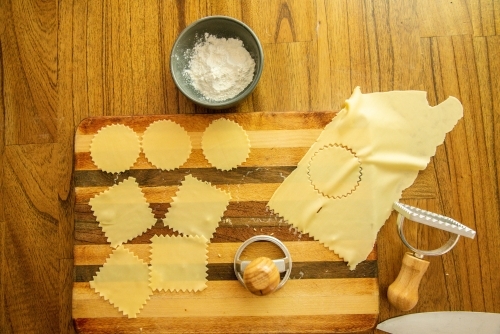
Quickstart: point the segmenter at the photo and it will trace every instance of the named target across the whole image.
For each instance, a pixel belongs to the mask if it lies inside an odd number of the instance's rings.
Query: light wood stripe
[[[166,119],[171,120],[179,124],[188,132],[203,132],[210,123],[216,119],[223,118],[233,120],[243,127],[246,131],[279,130],[312,129],[323,129],[335,116],[337,112],[333,111],[321,111],[299,112],[289,111],[291,112],[263,112],[241,113],[209,114],[173,114],[159,115],[137,116],[110,116],[87,118],[80,123],[76,132],[77,136],[84,134],[94,134],[101,128],[108,125],[120,123],[130,127],[135,131],[139,133],[143,132],[152,122]]]
[[[198,292],[185,293],[155,292],[148,301],[138,316],[142,318],[155,317],[208,317],[217,316],[221,317],[242,316],[278,316],[283,314],[301,316],[307,315],[311,316],[341,314],[373,314],[378,312],[378,280],[374,278],[349,279],[297,280],[289,280],[282,289],[264,298],[252,295],[242,287],[238,281],[209,281],[205,290]],[[123,317],[121,313],[91,289],[89,283],[74,283],[73,292],[73,318]]]
[[[303,296],[318,297],[329,295],[341,296],[350,295],[367,295],[378,296],[378,292],[372,288],[378,286],[377,278],[337,278],[335,279],[307,280],[295,279],[290,279],[279,292],[280,294],[272,294],[268,297],[287,297],[291,294],[295,295],[299,298]],[[219,299],[224,299],[228,296],[249,300],[253,299],[258,300],[257,296],[251,294],[241,286],[237,280],[232,281],[208,281],[206,290],[195,292],[181,292],[155,291],[150,299],[162,299],[167,298],[176,300],[185,298],[198,299],[210,298]],[[73,282],[73,293],[74,299],[81,300],[96,300],[101,299],[100,295],[93,290],[88,282]],[[285,289],[288,285],[292,286]]]
[[[251,149],[256,148],[280,148],[311,147],[322,131],[322,129],[299,129],[295,130],[277,130],[255,131],[246,131],[248,137],[250,142]],[[91,142],[95,134],[75,135],[75,153],[89,152]],[[203,132],[189,132],[188,134],[191,139],[192,149],[197,150],[201,150],[201,141]],[[142,138],[143,132],[136,132],[139,137]]]
[[[305,147],[285,147],[280,149],[266,148],[253,148],[248,158],[241,166],[246,167],[257,167],[288,166],[296,166],[309,149]],[[201,149],[197,150],[192,150],[191,154],[187,161],[180,168],[210,168],[212,167],[205,158]],[[75,170],[99,170],[92,160],[89,152],[81,152],[75,154]],[[145,157],[144,153],[140,153],[139,157],[130,169],[156,169]]]
[[[325,247],[317,241],[300,241],[296,242],[283,242],[291,254],[293,262],[312,262],[335,261],[343,261],[336,254]],[[87,265],[103,265],[113,249],[107,244],[101,245],[74,245],[74,266]],[[233,263],[235,254],[241,243],[210,243],[208,247],[208,263]],[[258,243],[258,247],[251,247],[255,244],[250,245],[242,255],[242,259],[251,259],[256,257],[265,255],[271,258],[279,258],[283,257],[281,250],[271,243]],[[150,244],[128,244],[123,246],[130,250],[141,259],[149,264],[150,248]],[[367,258],[368,261],[377,259],[376,252],[374,248]]]

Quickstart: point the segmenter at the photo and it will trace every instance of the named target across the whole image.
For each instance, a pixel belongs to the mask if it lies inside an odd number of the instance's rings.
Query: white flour
[[[241,40],[232,38],[218,38],[205,32],[204,40],[197,43],[189,54],[190,58],[188,68],[184,70],[184,74],[190,78],[192,86],[202,94],[206,99],[214,101],[223,101],[234,97],[246,88],[251,82],[254,75],[255,63],[247,50],[245,49]]]

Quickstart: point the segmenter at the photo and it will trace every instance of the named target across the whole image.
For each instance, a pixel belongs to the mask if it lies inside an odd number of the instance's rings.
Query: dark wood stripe
[[[290,279],[323,279],[346,278],[377,278],[377,261],[364,261],[357,265],[356,269],[351,271],[344,261],[326,261],[324,262],[293,262]],[[233,268],[233,263],[223,263],[221,264],[207,264],[208,274],[207,280],[211,281],[218,281],[237,280]],[[74,266],[74,282],[87,282],[91,281],[98,271],[101,266],[97,265]]]
[[[268,202],[260,201],[245,201],[243,202],[230,202],[223,216],[222,220],[234,218],[266,218],[272,216],[267,206]],[[78,221],[89,222],[96,221],[96,218],[93,213],[89,204],[75,204],[75,220]],[[170,203],[150,203],[150,207],[152,211],[157,219],[163,219],[166,213],[170,207]]]
[[[104,172],[100,170],[78,170],[74,172],[74,177],[75,187],[111,186],[130,177],[134,177],[141,187],[180,185],[185,176],[189,174],[203,181],[207,181],[213,184],[240,184],[244,179],[244,183],[281,183],[297,166],[281,166],[279,167],[239,167],[229,171],[221,171],[215,168],[178,169],[171,171],[165,171],[157,169],[138,169],[128,170],[117,175]]]
[[[296,230],[285,224],[278,226],[219,226],[210,241],[215,243],[226,242],[243,242],[253,236],[262,234],[275,236],[282,241],[313,241],[314,239],[307,234],[299,234]],[[98,225],[99,224],[95,221],[79,221],[75,222],[75,245],[96,244],[108,244],[107,240],[102,230]],[[153,227],[141,235],[129,241],[128,244],[148,244],[154,235],[178,235],[172,229],[165,227],[161,221],[158,221]]]

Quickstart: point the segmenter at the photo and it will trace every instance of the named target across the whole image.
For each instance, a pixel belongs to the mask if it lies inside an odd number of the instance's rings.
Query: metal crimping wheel
[[[397,223],[398,233],[402,241],[413,253],[408,252],[404,255],[401,269],[395,281],[389,287],[387,293],[388,298],[391,304],[402,311],[408,311],[412,309],[418,301],[418,290],[420,282],[429,265],[428,261],[423,260],[423,256],[437,256],[442,255],[451,250],[457,243],[461,235],[470,238],[474,238],[476,233],[475,231],[451,218],[404,204],[397,202],[392,207],[398,212]],[[431,250],[421,250],[414,247],[408,242],[404,234],[403,227],[405,219],[424,224],[432,227],[450,232],[452,234],[447,242],[437,249]]]
[[[274,237],[266,235],[259,235],[250,238],[243,243],[238,249],[234,258],[234,272],[241,284],[251,292],[257,295],[266,295],[280,289],[286,282],[289,279],[292,267],[292,261],[291,256],[286,246],[278,239]],[[284,258],[272,260],[266,257],[260,257],[250,261],[243,261],[239,258],[248,245],[260,241],[265,241],[270,242],[276,245],[281,249],[285,256]],[[285,273],[284,277],[280,279],[280,273]]]

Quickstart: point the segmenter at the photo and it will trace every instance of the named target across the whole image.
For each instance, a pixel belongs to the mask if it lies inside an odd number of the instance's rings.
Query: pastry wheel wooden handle
[[[387,294],[389,302],[394,306],[402,311],[410,311],[417,303],[419,298],[418,291],[421,280],[429,265],[429,262],[416,257],[408,252],[403,256],[402,266],[396,280],[389,286]]]
[[[399,202],[395,202],[392,207],[398,212],[397,223],[398,233],[402,241],[413,253],[406,253],[403,259],[400,271],[396,279],[388,288],[388,299],[392,305],[403,311],[410,311],[417,303],[419,298],[418,293],[420,282],[430,263],[422,259],[423,255],[432,256],[437,256],[442,255],[451,250],[457,243],[461,235],[470,238],[474,238],[476,233],[475,231],[451,218],[407,205]],[[412,221],[450,232],[452,234],[447,242],[439,248],[432,250],[421,250],[414,247],[407,241],[403,231],[403,225],[405,218]]]

